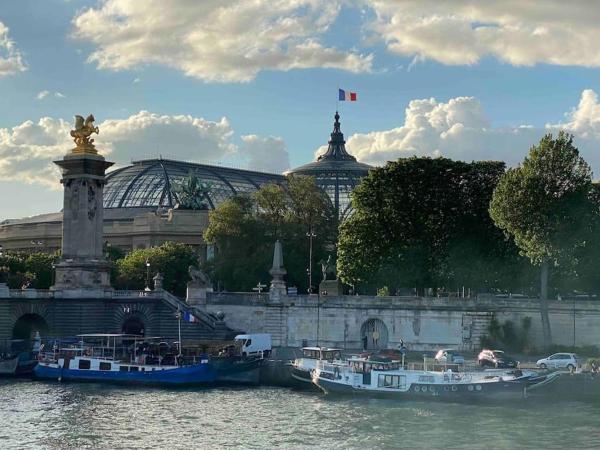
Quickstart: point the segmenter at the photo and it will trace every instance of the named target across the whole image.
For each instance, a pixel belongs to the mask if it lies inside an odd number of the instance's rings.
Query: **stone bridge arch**
[[[115,312],[113,318],[113,330],[118,333],[148,335],[149,331],[152,327],[153,318],[153,314],[149,305],[135,302],[124,303],[115,308]]]
[[[29,302],[26,304],[17,304],[11,312],[11,316],[12,330],[11,335],[13,339],[31,339],[37,330],[42,337],[50,335],[50,330],[48,309],[47,305]]]

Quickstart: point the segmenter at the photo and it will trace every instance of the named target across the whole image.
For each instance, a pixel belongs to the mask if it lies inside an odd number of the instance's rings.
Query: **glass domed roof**
[[[281,175],[171,160],[157,159],[135,161],[129,166],[112,171],[106,177],[107,183],[104,189],[104,208],[157,208],[161,207],[170,208],[174,207],[178,202],[177,193],[172,187],[192,173],[203,183],[209,185],[206,201],[212,209],[233,195],[254,192],[267,183],[281,183],[285,181],[285,177]]]
[[[341,131],[338,112],[336,111],[333,131],[326,152],[318,157],[317,161],[312,162],[291,170],[291,174],[310,175],[315,177],[317,185],[326,191],[332,202],[340,222],[352,213],[351,199],[350,194],[358,184],[362,177],[366,176],[371,167],[370,165],[358,162],[355,157],[346,152],[344,136]]]

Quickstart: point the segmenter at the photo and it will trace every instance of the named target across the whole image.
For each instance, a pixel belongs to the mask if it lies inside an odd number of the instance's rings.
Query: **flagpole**
[[[179,353],[179,358],[182,354],[182,350],[181,333],[181,312],[179,306],[178,307],[178,311],[177,315],[178,321],[178,337],[179,341],[178,345]]]
[[[339,82],[337,86],[338,92],[336,96],[336,112],[340,111],[339,110]]]

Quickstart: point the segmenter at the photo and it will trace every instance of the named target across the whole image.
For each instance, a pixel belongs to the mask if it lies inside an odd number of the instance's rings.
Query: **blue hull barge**
[[[217,372],[208,361],[188,366],[152,366],[131,364],[96,358],[76,357],[66,361],[60,358],[57,363],[41,362],[36,366],[34,373],[36,378],[63,381],[85,381],[151,385],[202,385],[214,383],[217,377]]]
[[[218,368],[211,364],[207,355],[190,358],[182,356],[178,345],[170,346],[164,341],[159,342],[156,338],[145,338],[138,336],[115,334],[92,334],[90,335],[79,335],[76,340],[64,345],[57,341],[53,344],[51,353],[40,353],[34,372],[35,378],[62,381],[84,381],[152,385],[204,385],[213,384],[218,378]]]

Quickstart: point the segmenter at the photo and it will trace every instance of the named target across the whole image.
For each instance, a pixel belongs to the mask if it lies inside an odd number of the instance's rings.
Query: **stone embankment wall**
[[[297,296],[284,297],[276,302],[269,300],[268,294],[209,293],[206,308],[211,313],[224,312],[227,326],[249,332],[267,332],[273,335],[274,344],[280,346],[324,345],[350,349],[363,348],[363,338],[367,335],[369,347],[381,347],[396,348],[402,338],[414,350],[431,350],[444,346],[477,351],[480,347],[480,338],[487,334],[490,321],[494,316],[502,323],[510,319],[518,328],[525,317],[531,318],[530,340],[534,346],[542,345],[542,335],[538,299],[491,298],[464,299],[448,298],[390,297],[342,296],[337,297]],[[550,316],[554,343],[566,345],[600,345],[600,300],[577,299],[577,300],[550,301]],[[372,339],[376,331],[376,342]]]

